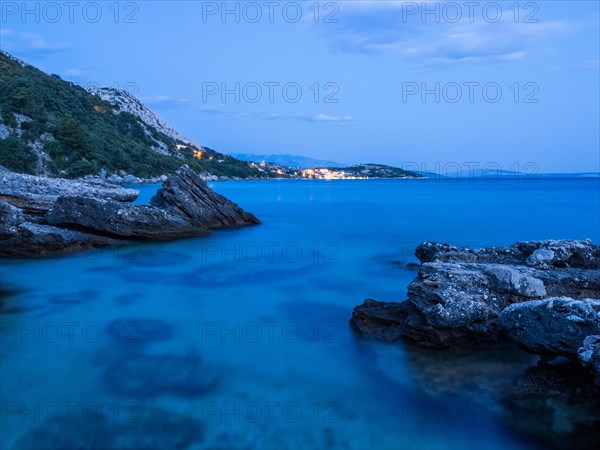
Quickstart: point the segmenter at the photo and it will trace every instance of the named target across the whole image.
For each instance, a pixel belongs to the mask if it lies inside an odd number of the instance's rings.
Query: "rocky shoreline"
[[[107,175],[106,171],[102,171],[99,175],[88,175],[77,180],[83,182],[89,182],[99,184],[107,184],[121,186],[136,185],[156,184],[163,183],[166,179],[168,175],[163,175],[147,178],[139,177],[129,174],[121,176],[114,174]],[[268,178],[249,177],[247,178],[219,176],[204,172],[198,174],[201,179],[206,182],[229,181],[252,180],[263,180]]]
[[[550,447],[568,448],[576,439],[580,448],[595,448],[600,441],[600,246],[588,240],[523,241],[509,247],[474,250],[431,242],[420,245],[415,253],[421,263],[417,277],[410,283],[406,300],[398,303],[381,302],[370,299],[355,307],[350,323],[357,332],[365,336],[389,342],[403,340],[407,351],[423,362],[414,368],[421,379],[441,392],[473,391],[477,397],[483,387],[493,385],[491,395],[504,412],[506,422]],[[515,344],[527,353],[538,356],[538,366],[502,349]],[[485,357],[490,352],[497,354],[498,361]],[[427,380],[434,374],[436,380]]]
[[[520,242],[507,248],[487,248],[475,250],[430,242],[420,245],[415,253],[421,263],[418,275],[408,287],[407,301],[397,303],[385,303],[369,299],[354,309],[351,323],[354,328],[364,335],[390,341],[405,338],[425,348],[447,348],[484,345],[504,340],[514,341],[525,350],[539,355],[544,363],[562,355],[592,369],[600,381],[600,246],[588,240],[552,240]]]
[[[0,169],[0,257],[31,257],[70,253],[103,246],[127,245],[144,240],[158,240],[207,235],[214,229],[259,224],[259,219],[210,189],[197,173],[185,165],[172,174],[163,178],[163,186],[151,200],[149,205],[134,205],[130,203],[138,197],[139,191],[124,188],[98,180],[71,180],[24,175]]]

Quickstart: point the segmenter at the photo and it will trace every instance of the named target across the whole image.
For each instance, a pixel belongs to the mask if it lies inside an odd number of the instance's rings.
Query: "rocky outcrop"
[[[108,183],[77,180],[70,180],[58,178],[49,178],[16,173],[8,171],[0,171],[0,199],[17,207],[30,214],[45,214],[60,196],[80,196],[92,198],[112,200],[120,202],[132,202],[138,197],[139,192],[135,190],[122,188]]]
[[[546,359],[554,359],[557,355],[577,359],[579,349],[587,336],[598,334],[600,330],[600,300],[590,299],[575,300],[567,297],[559,297],[542,300],[528,301],[511,305],[504,309],[500,315],[500,323],[510,339],[516,342],[530,352],[539,354]]]
[[[164,186],[152,200],[152,205],[134,205],[129,203],[138,197],[138,192],[98,181],[54,179],[18,174],[0,170],[0,257],[23,257],[69,253],[109,245],[127,245],[139,240],[160,239],[206,235],[211,229],[261,223],[256,218],[225,198],[215,193],[186,165],[172,175],[167,177]]]
[[[18,226],[18,233],[10,239],[0,241],[0,257],[19,257],[46,256],[68,254],[105,246],[120,245],[127,245],[133,243],[129,241],[113,239],[105,236],[98,236],[82,232],[30,222],[24,222]]]
[[[353,325],[364,333],[387,339],[391,336],[404,336],[424,346],[441,347],[497,341],[504,336],[505,331],[499,319],[503,310],[513,304],[553,297],[568,297],[572,299],[600,299],[600,247],[590,241],[564,241],[535,241],[521,242],[506,248],[487,248],[479,250],[453,247],[446,244],[426,243],[418,247],[415,253],[421,262],[421,267],[417,278],[409,285],[407,301],[385,306],[377,302],[369,301],[355,308],[352,321]],[[381,311],[385,311],[385,318],[381,318]],[[390,323],[389,317],[395,318]]]
[[[461,249],[444,244],[426,243],[418,247],[416,254],[421,261],[418,277],[408,286],[408,300],[396,303],[385,303],[369,299],[354,309],[351,324],[362,335],[388,341],[407,339],[401,350],[412,374],[424,390],[442,398],[464,398],[486,405],[498,413],[496,418],[533,439],[543,448],[597,448],[600,441],[600,247],[590,241],[543,241],[539,242],[521,242],[507,248]],[[387,379],[393,379],[396,372],[387,358],[381,370]],[[550,362],[558,356],[567,357]]]
[[[160,239],[209,234],[209,230],[200,223],[194,225],[183,217],[173,214],[166,210],[150,206],[123,204],[113,201],[82,197],[60,197],[48,212],[47,219],[49,224],[58,226],[76,228],[88,232],[121,238],[133,238],[144,239],[149,238]]]
[[[6,239],[16,235],[18,232],[18,225],[24,221],[23,213],[17,208],[3,201],[0,201],[0,217],[3,219],[0,223],[0,239]]]
[[[38,217],[31,219],[20,209],[0,200],[0,256],[15,257],[25,257],[35,255],[41,256],[86,250],[95,247],[120,244],[126,244],[126,241],[119,241],[108,237],[98,236],[78,231],[37,223]]]
[[[224,197],[211,190],[205,182],[192,170],[185,164],[164,182],[163,186],[151,200],[151,205],[170,211],[175,214],[185,218],[195,225],[199,224],[211,228],[230,227],[251,224],[260,224],[259,220],[251,214],[246,212],[237,205]]]

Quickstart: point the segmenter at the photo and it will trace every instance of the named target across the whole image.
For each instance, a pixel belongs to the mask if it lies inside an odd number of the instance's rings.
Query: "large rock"
[[[30,222],[25,222],[17,226],[17,233],[7,239],[0,239],[0,257],[16,257],[43,256],[68,254],[105,246],[131,244],[131,241],[119,240],[104,236],[98,236],[78,231]]]
[[[600,247],[590,241],[536,241],[521,242],[506,248],[488,248],[476,250],[429,242],[418,247],[415,253],[422,263],[418,276],[409,286],[407,301],[383,306],[377,302],[369,301],[355,308],[352,321],[356,328],[364,334],[388,340],[397,336],[406,337],[423,346],[440,347],[486,343],[502,339],[504,331],[499,321],[500,313],[510,305],[537,299],[565,296],[574,299],[600,299]],[[381,320],[382,310],[391,321]]]
[[[170,239],[180,237],[205,235],[209,233],[209,229],[261,223],[256,218],[222,196],[214,192],[186,165],[165,179],[164,186],[152,200],[152,205],[133,205],[129,203],[137,197],[138,191],[123,188],[108,184],[103,181],[54,179],[18,174],[4,170],[0,171],[0,257],[21,257],[69,253],[109,245],[126,245],[139,240],[156,239]]]
[[[151,238],[160,239],[187,236],[205,235],[210,232],[200,224],[192,224],[187,220],[166,210],[149,206],[124,204],[109,200],[101,200],[83,197],[60,197],[47,214],[48,224],[65,227],[72,227],[89,232],[121,238],[133,238],[144,239]]]
[[[215,228],[257,224],[261,223],[256,217],[240,208],[239,206],[213,191],[208,186],[197,174],[186,165],[185,165],[168,177],[163,186],[151,200],[150,205],[165,209],[188,220],[194,224],[198,224],[210,228]]]
[[[0,218],[2,219],[0,222],[0,241],[4,240],[16,235],[18,232],[17,226],[24,221],[23,213],[17,208],[5,202],[0,201]]]
[[[484,272],[491,277],[494,287],[497,291],[526,297],[537,298],[542,297],[546,295],[546,290],[543,281],[519,270],[511,267],[499,265],[491,265]]]
[[[511,305],[504,309],[500,316],[500,323],[506,332],[509,338],[530,352],[542,355],[546,359],[552,359],[557,356],[565,356],[573,359],[577,359],[579,349],[586,336],[598,334],[600,330],[600,300],[594,299],[580,299],[576,300],[564,297],[528,301]]]

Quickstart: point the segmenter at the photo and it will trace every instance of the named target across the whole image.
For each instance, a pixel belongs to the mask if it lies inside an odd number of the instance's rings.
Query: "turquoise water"
[[[599,180],[473,181],[368,181],[302,181],[222,182],[211,186],[263,220],[263,225],[216,233],[208,237],[101,250],[37,261],[1,261],[1,285],[18,293],[7,298],[1,318],[1,448],[133,447],[232,448],[534,448],[538,441],[510,424],[493,393],[504,380],[508,383],[522,370],[536,363],[530,356],[509,349],[473,357],[416,350],[405,345],[367,341],[354,334],[348,324],[353,307],[367,298],[389,301],[404,300],[407,286],[417,273],[405,267],[420,241],[434,240],[469,246],[507,245],[523,239],[588,238],[600,243],[600,195]],[[139,202],[148,201],[158,186],[143,186]]]

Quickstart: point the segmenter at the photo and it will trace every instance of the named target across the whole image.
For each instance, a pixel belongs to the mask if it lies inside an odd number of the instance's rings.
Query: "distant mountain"
[[[600,172],[586,172],[584,173],[550,173],[538,174],[532,176],[535,178],[600,178]]]
[[[241,160],[254,162],[258,163],[263,162],[275,164],[291,168],[299,169],[316,168],[320,168],[347,167],[348,165],[337,162],[312,158],[300,155],[282,154],[258,154],[236,153],[230,153],[231,156]]]
[[[426,175],[431,178],[437,177],[442,178],[470,178],[493,179],[516,179],[520,180],[529,179],[573,178],[600,178],[600,173],[596,172],[574,173],[542,173],[520,172],[508,170],[503,170],[491,168],[487,170],[479,169],[468,170],[467,168],[461,171],[448,171],[444,174],[430,173]]]
[[[140,177],[149,177],[173,172],[185,163],[197,172],[215,176],[245,178],[268,178],[270,174],[245,162],[207,148],[203,148],[183,137],[128,93],[114,89],[98,88],[88,91],[55,75],[49,75],[0,50],[0,163],[13,171],[32,174],[77,177],[98,173],[104,168],[109,173],[130,174]]]
[[[343,179],[401,179],[424,178],[423,175],[413,172],[390,166],[378,164],[362,164],[353,166],[341,168],[318,168],[302,169],[298,175],[299,178],[330,180]]]

